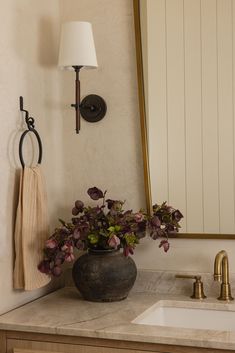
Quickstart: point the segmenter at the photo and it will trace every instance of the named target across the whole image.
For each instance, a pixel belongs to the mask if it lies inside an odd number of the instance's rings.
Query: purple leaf
[[[96,200],[98,200],[104,197],[104,195],[102,191],[96,187],[91,187],[93,188],[89,188],[87,192],[91,199]]]
[[[72,210],[72,214],[73,216],[77,216],[79,213],[79,211],[75,206]]]
[[[177,221],[178,223],[183,217],[182,213],[178,210],[175,210],[172,214],[173,219]]]
[[[82,212],[84,208],[84,203],[82,201],[78,200],[75,202],[75,206],[79,212]]]

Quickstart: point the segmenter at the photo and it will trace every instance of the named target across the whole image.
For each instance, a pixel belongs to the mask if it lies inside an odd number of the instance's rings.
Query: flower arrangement
[[[75,258],[74,255],[74,249],[83,250],[91,249],[96,250],[103,250],[123,248],[123,252],[125,256],[133,254],[134,250],[140,239],[144,237],[147,230],[153,239],[163,238],[158,246],[163,248],[166,253],[169,248],[168,235],[178,232],[180,227],[179,223],[182,217],[180,211],[168,206],[165,201],[162,205],[153,205],[153,215],[149,216],[142,210],[135,212],[131,210],[124,211],[123,206],[125,201],[106,199],[106,193],[95,187],[91,187],[87,192],[91,199],[96,201],[101,200],[101,204],[96,205],[95,207],[85,206],[83,202],[79,200],[75,202],[72,212],[73,217],[69,223],[60,220],[62,225],[58,228],[56,228],[54,233],[46,242],[44,250],[44,257],[38,267],[41,272],[54,276],[58,276],[63,272],[61,267],[64,262],[73,262]]]

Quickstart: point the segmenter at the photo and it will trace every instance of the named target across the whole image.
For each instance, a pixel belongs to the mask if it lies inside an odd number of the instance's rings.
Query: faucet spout
[[[233,300],[233,298],[231,294],[231,290],[229,280],[229,265],[227,252],[225,250],[221,250],[216,256],[215,258],[214,265],[214,280],[217,281],[222,281],[221,285],[221,289],[220,296],[217,298],[220,300],[227,300],[225,301]]]

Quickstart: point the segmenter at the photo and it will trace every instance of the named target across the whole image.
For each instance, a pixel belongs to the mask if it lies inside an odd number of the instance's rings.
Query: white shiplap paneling
[[[169,199],[169,203],[175,205],[181,209],[184,215],[187,215],[186,200],[185,160],[185,120],[184,97],[184,40],[183,7],[183,0],[166,0],[166,24],[167,68],[167,99],[168,121],[168,149]],[[185,217],[183,222],[183,230],[184,230],[187,217]]]
[[[219,157],[219,175],[220,223],[221,233],[228,233],[234,229],[234,194],[233,190],[234,184],[234,175],[233,170],[234,156],[233,149],[234,143],[233,138],[234,134],[233,129],[233,61],[232,27],[232,1],[217,0],[217,29],[218,77],[218,105]]]
[[[234,157],[235,153],[234,138],[235,129],[234,118],[234,101],[235,97],[234,86],[235,79],[234,66],[235,31],[234,27],[235,11],[235,0],[147,0],[148,4],[147,19],[152,24],[148,28],[148,41],[147,46],[148,54],[148,115],[150,131],[149,135],[151,176],[153,201],[159,203],[165,200],[182,211],[185,217],[182,231],[198,233],[235,233],[235,224]]]
[[[149,18],[147,25],[148,41],[148,68],[151,75],[148,80],[148,99],[156,104],[148,106],[150,116],[154,117],[149,120],[149,141],[154,141],[155,147],[154,149],[150,149],[149,157],[151,168],[151,180],[157,180],[158,182],[152,183],[152,192],[157,195],[159,195],[159,199],[164,200],[164,201],[169,199],[168,190],[168,156],[168,151],[168,137],[167,114],[167,76],[166,63],[167,59],[166,42],[166,32],[165,9],[166,5],[165,0],[156,1],[154,0],[149,0],[147,3],[147,14],[155,13],[155,16],[148,16]],[[164,150],[167,153],[156,153],[160,150]],[[152,42],[157,42],[156,46],[151,45]],[[159,163],[154,163],[157,157]],[[161,129],[157,129],[160,124]]]
[[[204,224],[203,199],[202,147],[202,117],[201,113],[202,109],[201,86],[201,12],[200,1],[190,0],[184,1],[184,27],[185,49],[184,53],[185,71],[185,107],[186,161],[187,205],[187,225],[196,232],[200,233],[203,232]],[[195,208],[197,211],[197,217],[195,217]]]

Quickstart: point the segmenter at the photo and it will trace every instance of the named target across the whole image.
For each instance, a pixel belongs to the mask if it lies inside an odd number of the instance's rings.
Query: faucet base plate
[[[223,283],[221,284],[221,288],[220,297],[219,295],[218,300],[226,301],[230,301],[234,300],[234,299],[231,294],[231,289],[230,284]]]

